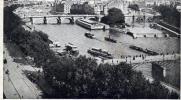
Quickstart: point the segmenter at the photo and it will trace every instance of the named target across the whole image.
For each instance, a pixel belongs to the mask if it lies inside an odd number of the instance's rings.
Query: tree
[[[94,8],[93,8],[86,2],[83,4],[74,4],[71,6],[70,13],[73,14],[94,14]]]
[[[101,22],[105,23],[106,24],[112,25],[121,24],[125,22],[125,18],[124,15],[120,9],[116,8],[112,8],[108,10],[108,15],[103,17],[101,20]]]
[[[170,24],[175,26],[176,27],[180,27],[180,20],[179,13],[176,8],[176,6],[170,5],[162,5],[158,6],[154,6],[153,9],[157,11],[161,14],[161,18],[166,22]]]
[[[139,98],[150,98],[154,99],[173,98],[178,98],[178,95],[174,93],[170,94],[168,90],[160,84],[160,82],[155,81],[151,83],[144,78],[141,72],[135,72],[130,65],[129,65],[125,63],[121,63],[118,65],[102,64],[98,65],[95,60],[96,59],[88,58],[84,57],[86,56],[80,56],[80,57],[73,59],[70,57],[54,58],[56,59],[52,60],[43,67],[45,72],[46,78],[51,84],[51,86],[57,91],[54,93],[54,97],[59,98],[88,98],[105,99],[103,98],[109,99],[118,98],[116,99],[123,98],[121,99],[127,98],[132,99]]]
[[[127,7],[129,8],[136,11],[139,11],[139,6],[136,4],[131,4]]]

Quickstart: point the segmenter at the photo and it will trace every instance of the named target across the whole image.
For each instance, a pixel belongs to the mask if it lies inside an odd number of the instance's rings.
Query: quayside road
[[[22,98],[30,99],[34,99],[41,98],[42,92],[38,87],[38,86],[29,80],[23,72],[24,71],[26,70],[31,71],[35,71],[35,70],[32,66],[28,65],[21,65],[18,63],[14,62],[12,57],[10,56],[9,52],[4,44],[4,58],[8,59],[7,60],[7,64],[4,64],[3,69],[3,82],[4,88],[3,90],[5,95],[7,99],[24,99]]]

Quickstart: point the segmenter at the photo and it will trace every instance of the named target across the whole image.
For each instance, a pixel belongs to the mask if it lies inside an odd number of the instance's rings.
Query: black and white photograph
[[[3,67],[2,75],[3,99],[180,99],[180,50],[181,18],[181,0],[2,0],[3,22],[2,33],[2,63]]]

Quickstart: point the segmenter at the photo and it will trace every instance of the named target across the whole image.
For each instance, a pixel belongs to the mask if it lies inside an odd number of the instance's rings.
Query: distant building
[[[146,6],[150,6],[157,5],[158,6],[162,4],[163,5],[170,5],[171,4],[171,0],[145,0],[145,4]]]
[[[123,13],[127,13],[127,9],[129,4],[130,4],[130,1],[124,0],[112,0],[108,1],[108,2],[104,4],[104,14],[107,15],[108,14],[108,10],[112,8],[117,8],[121,10],[122,10]]]
[[[95,14],[103,14],[104,8],[104,4],[102,3],[98,3],[94,5],[94,10]]]
[[[74,3],[70,0],[61,0],[63,1],[59,2],[60,3],[55,5],[55,9],[57,12],[61,12],[67,14],[71,13],[70,12],[71,7],[73,4]]]

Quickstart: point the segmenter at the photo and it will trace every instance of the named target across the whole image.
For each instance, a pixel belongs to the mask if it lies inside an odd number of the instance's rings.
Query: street
[[[41,98],[42,92],[38,87],[37,85],[33,83],[27,78],[23,72],[26,70],[34,71],[36,70],[29,65],[31,67],[24,66],[26,65],[21,65],[18,63],[13,62],[13,58],[9,55],[9,51],[7,49],[5,45],[4,46],[4,58],[8,59],[7,60],[7,64],[4,64],[3,72],[4,86],[4,93],[6,97],[6,98],[11,99],[21,99],[19,98],[34,99]],[[9,70],[9,74],[4,73],[8,70]],[[20,67],[17,67],[18,66]]]

